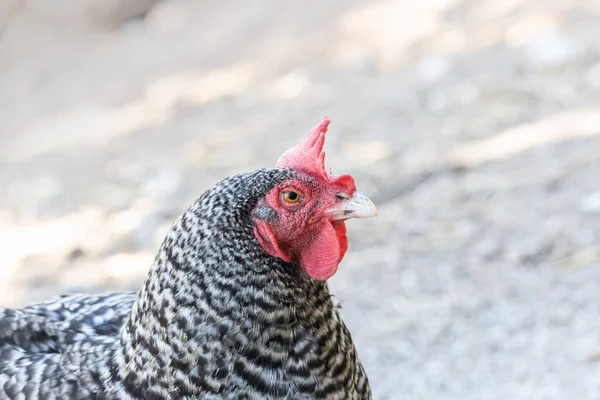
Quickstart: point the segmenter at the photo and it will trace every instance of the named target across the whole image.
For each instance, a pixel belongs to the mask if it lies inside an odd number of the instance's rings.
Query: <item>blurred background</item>
[[[376,399],[599,399],[600,395],[600,5],[596,0],[465,0],[377,1],[337,0],[322,2],[179,0],[1,0],[0,13],[0,305],[19,306],[71,291],[137,290],[168,227],[187,205],[216,181],[231,174],[271,165],[325,115],[331,118],[327,163],[335,173],[352,173],[360,190],[379,206],[380,218],[349,222],[350,250],[330,286],[344,304],[343,311],[371,380]]]

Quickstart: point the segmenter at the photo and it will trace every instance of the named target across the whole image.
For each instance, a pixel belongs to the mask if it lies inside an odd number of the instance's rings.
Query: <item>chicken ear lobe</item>
[[[287,262],[291,262],[291,256],[288,252],[284,252],[280,247],[273,231],[269,224],[267,222],[260,220],[255,222],[254,233],[259,243],[264,250],[270,255],[281,259]]]
[[[311,278],[323,281],[328,279],[336,273],[338,265],[344,255],[347,245],[347,240],[345,234],[345,225],[341,223],[334,226],[331,222],[327,221],[311,242],[306,245],[300,252],[299,256],[301,264]]]

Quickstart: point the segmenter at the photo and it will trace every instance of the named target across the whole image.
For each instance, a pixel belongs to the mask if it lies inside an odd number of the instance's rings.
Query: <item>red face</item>
[[[352,199],[356,189],[353,178],[347,174],[327,181],[323,177],[306,175],[305,179],[301,178],[280,184],[270,191],[257,205],[255,210],[260,210],[259,214],[264,215],[265,219],[256,218],[255,234],[263,248],[271,255],[289,261],[296,259],[313,279],[326,280],[334,274],[348,247],[344,218],[340,218],[340,213],[335,211]]]
[[[350,175],[330,176],[325,170],[323,148],[329,120],[325,117],[322,122],[311,130],[300,144],[285,152],[277,163],[277,167],[298,171],[299,178],[279,185],[270,191],[257,205],[254,211],[255,219],[255,236],[265,251],[269,254],[289,262],[293,259],[297,260],[311,277],[318,280],[325,280],[333,276],[348,247],[348,241],[346,235],[345,219],[375,216],[378,212],[372,202],[364,196],[357,193],[354,180]]]

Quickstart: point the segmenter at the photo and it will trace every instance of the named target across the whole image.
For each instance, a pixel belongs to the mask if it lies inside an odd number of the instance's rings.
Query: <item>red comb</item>
[[[324,163],[325,154],[323,148],[325,137],[330,120],[325,116],[320,124],[314,127],[306,136],[301,143],[288,150],[281,156],[277,162],[276,167],[281,168],[297,169],[315,174],[321,174],[325,179],[329,179]]]

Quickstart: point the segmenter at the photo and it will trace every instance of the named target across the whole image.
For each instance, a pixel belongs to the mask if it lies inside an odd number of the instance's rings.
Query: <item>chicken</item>
[[[274,168],[235,175],[220,182],[208,190],[181,215],[166,235],[140,291],[136,293],[64,296],[52,301],[16,310],[0,308],[0,399],[371,399],[370,387],[349,332],[339,314],[325,281],[334,275],[348,247],[345,219],[376,216],[378,211],[370,200],[357,192],[353,178],[349,175],[331,176],[325,169],[323,147],[329,120],[325,117],[301,143],[283,154]]]

